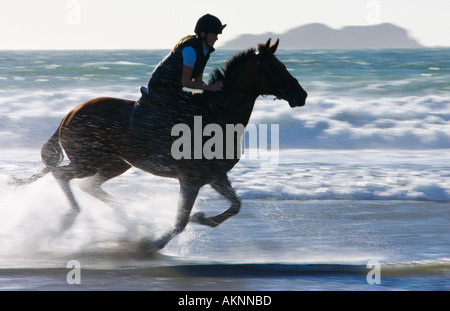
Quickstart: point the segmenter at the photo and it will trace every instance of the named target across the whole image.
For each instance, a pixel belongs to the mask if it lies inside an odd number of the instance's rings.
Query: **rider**
[[[211,53],[215,51],[213,46],[225,27],[218,18],[210,14],[206,14],[197,21],[194,31],[196,35],[184,37],[177,44],[174,48],[159,64],[153,72],[148,84],[148,91],[141,87],[142,97],[137,103],[133,112],[131,123],[132,128],[142,133],[143,128],[137,124],[143,122],[135,122],[135,118],[141,119],[145,117],[153,118],[162,113],[173,113],[176,108],[180,108],[184,104],[179,105],[178,103],[189,98],[189,93],[183,91],[183,87],[200,90],[213,91],[217,91],[221,90],[223,86],[223,82],[219,81],[209,85],[203,82],[203,72]],[[143,110],[147,110],[147,116],[142,115]],[[151,120],[145,120],[147,124],[152,123]],[[149,108],[154,111],[150,111],[144,108]]]
[[[225,27],[218,18],[210,14],[206,14],[199,19],[194,30],[196,36],[188,36],[181,39],[170,54],[163,59],[155,69],[149,82],[148,87],[150,91],[154,88],[164,87],[165,88],[169,87],[177,91],[181,91],[182,87],[186,87],[194,89],[213,91],[217,91],[221,89],[222,83],[216,83],[212,85],[208,85],[203,82],[203,71],[210,56],[215,50],[213,47],[218,38],[218,34],[222,34],[222,31]]]

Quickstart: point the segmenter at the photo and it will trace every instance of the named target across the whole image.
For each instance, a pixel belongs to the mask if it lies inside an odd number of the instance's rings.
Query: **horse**
[[[279,39],[272,46],[270,38],[266,43],[239,53],[230,58],[223,68],[214,70],[211,75],[210,82],[223,81],[223,90],[218,92],[205,92],[194,94],[180,106],[180,111],[165,111],[163,117],[151,124],[154,133],[147,136],[140,135],[130,128],[130,120],[136,101],[107,97],[95,98],[76,107],[63,118],[58,128],[41,149],[41,156],[45,167],[41,172],[27,179],[15,180],[19,184],[30,183],[51,172],[63,190],[70,204],[73,215],[78,215],[80,208],[70,186],[71,179],[84,179],[79,188],[108,204],[113,204],[113,198],[101,188],[103,183],[122,174],[133,167],[158,176],[178,179],[180,187],[176,220],[173,227],[156,240],[144,239],[141,244],[142,251],[151,253],[162,249],[177,235],[183,231],[189,222],[215,227],[240,212],[241,202],[232,186],[227,174],[239,161],[239,142],[243,133],[236,131],[229,133],[225,129],[227,125],[247,125],[256,100],[261,95],[272,95],[279,99],[287,101],[292,108],[305,105],[307,94],[296,78],[291,75],[285,66],[275,55],[279,43]],[[195,150],[185,157],[176,158],[172,155],[175,137],[173,129],[177,124],[184,124],[189,127],[198,126],[192,122],[200,117],[202,129],[209,124],[215,124],[224,130],[223,145],[218,142],[215,148],[225,148],[230,146],[230,141],[234,148],[231,156],[223,157],[206,157]],[[218,215],[207,217],[202,211],[191,215],[191,211],[200,189],[208,184],[230,202],[230,207]],[[202,148],[205,143],[204,138],[200,142],[194,141],[183,148],[198,144]],[[64,157],[63,148],[70,161],[68,165],[61,165]]]

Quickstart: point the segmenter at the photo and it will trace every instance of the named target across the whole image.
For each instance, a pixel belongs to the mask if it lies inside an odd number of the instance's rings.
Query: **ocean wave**
[[[108,65],[111,66],[148,66],[148,64],[141,63],[137,62],[123,61],[117,61],[111,62],[105,61],[107,62],[90,62],[81,64],[80,67],[103,67]]]
[[[274,105],[272,101],[262,100],[257,103],[250,122],[256,123],[279,124],[280,144],[281,148],[305,148],[360,149],[369,148],[392,149],[433,149],[450,148],[450,102],[447,97],[431,95],[422,97],[410,96],[395,98],[385,98],[362,100],[358,100],[350,98],[337,98],[315,97],[309,98],[306,106],[299,109],[292,110],[282,105]]]
[[[363,264],[327,263],[299,263],[257,262],[231,263],[211,262],[207,263],[197,262],[183,263],[183,260],[172,260],[168,257],[155,255],[154,258],[143,263],[136,262],[135,266],[115,267],[112,271],[123,275],[129,273],[142,276],[173,277],[207,277],[248,278],[261,277],[265,278],[315,276],[322,277],[344,275],[348,276],[355,275],[363,276],[363,281],[372,268],[370,262],[379,264],[381,278],[433,275],[440,275],[444,276],[450,274],[450,258],[444,258],[406,262],[387,262],[369,261]],[[16,275],[22,273],[41,275],[66,275],[68,270],[61,267],[50,267],[32,268],[12,268],[0,269],[1,275],[6,276],[12,274]],[[83,274],[106,273],[111,269],[107,263],[103,268],[96,265],[83,266]]]
[[[293,149],[280,151],[277,157],[279,163],[271,168],[268,163],[257,159],[243,159],[230,174],[239,185],[239,194],[246,199],[308,200],[402,200],[450,202],[450,187],[447,180],[450,175],[450,167],[447,162],[450,155],[448,150],[431,150],[421,151],[399,150],[339,150]]]
[[[285,102],[275,102],[270,98],[259,98],[249,123],[257,128],[262,124],[268,125],[267,133],[270,138],[271,125],[279,125],[278,146],[283,149],[294,148],[343,149],[450,149],[450,102],[446,96],[429,95],[420,97],[414,96],[360,100],[349,98],[332,98],[311,96],[305,107],[292,109]],[[140,97],[138,88],[130,89],[114,86],[108,90],[94,89],[84,89],[47,91],[43,89],[30,92],[9,92],[0,93],[0,108],[1,116],[0,131],[14,133],[15,139],[2,138],[2,146],[7,147],[32,144],[41,145],[50,136],[65,114],[74,107],[90,99],[102,96],[109,96],[136,100]],[[270,139],[267,147],[272,147]]]
[[[414,261],[404,262],[387,262],[382,264],[381,267],[383,269],[383,273],[387,273],[387,275],[394,276],[409,275],[416,274],[414,275],[429,274],[450,274],[450,258],[439,258],[437,259],[430,259]]]
[[[448,150],[423,150],[419,151],[401,150],[338,150],[316,149],[292,149],[280,151],[277,157],[260,159],[243,158],[229,174],[239,196],[244,200],[301,200],[378,201],[390,200],[424,202],[450,202],[450,187],[448,180],[450,173],[448,162],[450,155]],[[1,166],[12,170],[9,174],[18,177],[27,177],[42,168],[39,148],[33,149],[2,149]],[[121,176],[121,180],[127,180],[132,185],[138,180],[147,180],[148,185],[162,187],[161,191],[173,189],[172,180],[161,180],[142,171],[134,169]],[[207,187],[202,193],[203,198],[217,199],[217,193]],[[110,187],[121,194],[120,185],[113,182]],[[14,140],[13,134],[3,133],[4,140]],[[28,163],[26,170],[20,168],[23,163]],[[22,159],[18,164],[15,159]],[[3,175],[6,180],[9,176]]]
[[[285,102],[273,101],[273,97],[258,97],[250,123],[255,124],[279,124],[279,148],[358,149],[412,149],[425,150],[450,148],[450,109],[448,75],[448,48],[429,51],[408,51],[392,50],[370,51],[298,51],[280,50],[278,55],[309,94],[305,107],[293,109]],[[42,144],[70,109],[92,98],[107,96],[137,100],[140,96],[139,87],[147,83],[153,68],[168,51],[66,51],[40,52],[23,51],[0,53],[7,61],[0,79],[0,131],[7,134],[1,140],[2,146],[37,146]],[[220,52],[212,61],[211,66],[220,67],[231,56],[230,52]],[[205,72],[205,78],[213,68],[209,66]]]
[[[366,276],[371,268],[367,263],[363,264],[315,263],[241,263],[220,263],[177,265],[170,265],[140,269],[140,272],[161,276],[177,276],[181,275],[185,276],[208,277],[263,277],[310,276],[353,275],[353,274]],[[450,258],[440,258],[440,259],[406,262],[384,263],[377,262],[380,266],[380,274],[384,277],[404,276],[413,275],[425,275],[429,274],[446,275],[450,274]]]

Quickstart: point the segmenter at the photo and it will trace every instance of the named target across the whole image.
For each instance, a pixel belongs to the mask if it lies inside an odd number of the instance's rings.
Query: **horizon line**
[[[335,28],[328,25],[322,22],[313,22],[292,27],[279,33],[272,32],[254,33],[242,33],[234,36],[226,41],[223,41],[223,47],[222,42],[218,42],[218,46],[217,49],[230,50],[241,50],[239,49],[234,49],[226,48],[225,45],[229,42],[239,38],[239,37],[247,35],[254,36],[272,35],[274,36],[286,34],[288,32],[301,27],[312,25],[322,25],[333,30],[341,30],[348,27],[373,27],[381,25],[391,25],[405,30],[409,34],[411,30],[390,22],[386,22],[368,25],[347,25]],[[156,47],[152,48],[136,47],[105,47],[81,47],[83,48],[73,47],[52,48],[46,47],[29,47],[27,48],[0,48],[0,51],[73,51],[112,50],[170,50],[173,48],[166,48]],[[450,48],[450,45],[424,45],[421,40],[411,36],[411,39],[415,40],[422,47],[416,48],[383,48],[386,49],[409,49],[432,48]],[[345,50],[356,49],[363,50],[363,48],[325,48],[319,50]],[[316,50],[318,49],[302,48],[286,48],[284,49],[297,50]],[[364,48],[367,49],[378,49],[376,48]],[[280,50],[284,48],[280,46]]]

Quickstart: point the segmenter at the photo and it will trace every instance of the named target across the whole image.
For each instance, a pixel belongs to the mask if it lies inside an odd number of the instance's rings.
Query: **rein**
[[[284,92],[280,89],[284,86],[291,83],[297,83],[298,81],[297,79],[292,76],[289,77],[281,81],[275,80],[272,77],[267,71],[261,64],[261,60],[259,58],[259,53],[257,56],[258,74],[259,88],[261,89],[262,82],[261,81],[261,77],[264,76],[264,77],[272,88],[273,89],[273,93],[269,93],[261,94],[263,96],[271,95],[275,96],[274,100],[282,100],[284,95]]]

